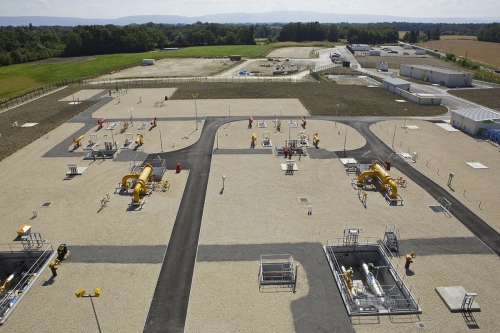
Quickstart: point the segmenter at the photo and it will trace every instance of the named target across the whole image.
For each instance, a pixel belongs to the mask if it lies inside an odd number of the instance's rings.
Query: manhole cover
[[[309,202],[308,198],[304,197],[299,197],[298,200],[299,203],[309,203]]]
[[[43,207],[47,208],[52,206],[53,202],[45,202],[40,206]]]

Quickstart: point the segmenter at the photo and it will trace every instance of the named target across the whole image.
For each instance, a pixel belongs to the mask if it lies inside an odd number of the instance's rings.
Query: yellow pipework
[[[133,199],[135,203],[140,203],[141,201],[139,195],[139,194],[143,194],[147,192],[146,185],[146,181],[150,178],[152,171],[153,173],[153,168],[149,163],[145,165],[137,179],[137,182],[134,188],[134,190]]]
[[[76,145],[78,145],[83,138],[84,140],[84,135],[81,135],[81,136],[73,138],[73,143]]]
[[[315,133],[313,136],[313,143],[315,144],[319,144],[320,140],[318,136],[318,133]]]
[[[347,270],[342,266],[342,274],[344,278],[348,288],[352,296],[356,296],[356,291],[353,285],[352,279],[351,278],[351,274],[352,276],[353,272],[352,268],[351,268]]]
[[[398,199],[397,192],[397,185],[394,181],[378,161],[374,161],[373,163],[369,165],[370,170],[365,171],[359,175],[358,179],[358,183],[363,183],[366,176],[370,176],[373,178],[379,177],[381,180],[381,187],[386,189],[390,186],[392,190],[390,196],[391,199]]]
[[[142,145],[143,143],[143,134],[140,134],[137,138],[135,142],[136,145]]]
[[[137,179],[139,177],[139,173],[134,173],[136,174],[128,174],[123,177],[122,180],[121,186],[124,188],[128,187],[127,186],[127,181],[130,179]]]
[[[10,283],[9,279],[8,281],[7,279],[1,287],[0,285],[0,292],[3,292],[5,289]]]

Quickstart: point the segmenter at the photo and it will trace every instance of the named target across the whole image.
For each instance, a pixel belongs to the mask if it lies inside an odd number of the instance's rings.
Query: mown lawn
[[[308,42],[300,43],[287,42],[265,45],[232,45],[188,47],[170,51],[157,51],[141,53],[127,54],[100,55],[92,57],[73,58],[69,61],[64,58],[38,62],[14,65],[0,68],[0,102],[23,95],[44,86],[67,80],[72,81],[101,75],[114,71],[137,65],[145,58],[186,58],[195,57],[240,55],[247,58],[253,58],[264,57],[274,49],[289,46],[305,46],[326,47],[332,44],[327,42]]]

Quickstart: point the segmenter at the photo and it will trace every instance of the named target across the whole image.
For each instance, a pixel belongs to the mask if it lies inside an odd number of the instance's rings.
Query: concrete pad
[[[467,162],[466,164],[475,169],[487,169],[489,168],[484,165],[478,162]]]
[[[446,130],[447,131],[453,132],[456,131],[460,131],[447,123],[436,123],[436,125]]]
[[[464,297],[467,292],[462,286],[451,286],[447,287],[436,287],[435,289],[438,294],[451,312],[462,312],[461,308]],[[471,311],[476,312],[481,311],[480,307],[474,300]]]

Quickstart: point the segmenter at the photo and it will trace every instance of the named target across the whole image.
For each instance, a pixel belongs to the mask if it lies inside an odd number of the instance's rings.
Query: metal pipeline
[[[369,268],[365,261],[357,255],[356,256],[357,261],[358,260],[359,264],[362,269],[367,281],[378,300],[379,304],[383,304],[382,305],[386,303],[385,294],[382,288],[377,280],[369,269]]]
[[[23,271],[23,265],[20,264],[12,274],[7,277],[2,286],[0,286],[0,292],[3,292],[5,289],[16,277],[18,275]]]

